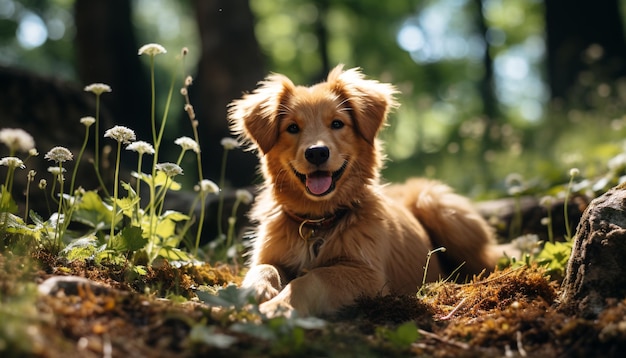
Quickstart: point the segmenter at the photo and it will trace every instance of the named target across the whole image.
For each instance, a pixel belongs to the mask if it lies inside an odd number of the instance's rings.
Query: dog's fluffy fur
[[[412,179],[402,185],[381,186],[379,179],[382,156],[377,134],[385,122],[389,110],[396,106],[394,86],[365,78],[359,69],[344,70],[340,65],[330,72],[326,81],[310,87],[296,86],[285,76],[273,74],[260,83],[258,88],[230,104],[229,117],[233,131],[258,151],[265,184],[251,212],[251,218],[257,223],[250,267],[242,285],[254,288],[261,303],[260,310],[271,315],[284,309],[288,313],[295,309],[301,315],[331,314],[362,295],[415,293],[422,282],[427,255],[433,248],[446,247],[446,252],[433,254],[427,272],[428,282],[443,277],[460,266],[462,275],[493,269],[496,261],[491,229],[466,198],[453,193],[448,186],[432,180]]]

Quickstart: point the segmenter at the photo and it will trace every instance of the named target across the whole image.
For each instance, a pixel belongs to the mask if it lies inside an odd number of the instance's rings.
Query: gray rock
[[[615,299],[620,300],[626,298],[626,183],[609,190],[603,195],[593,200],[584,213],[578,226],[574,244],[564,280],[562,285],[561,306],[573,310],[583,317],[588,318],[595,318],[606,307],[608,300]]]

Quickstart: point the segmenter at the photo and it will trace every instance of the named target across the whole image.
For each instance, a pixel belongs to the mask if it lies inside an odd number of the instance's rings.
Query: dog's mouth
[[[317,171],[307,174],[300,173],[296,169],[292,167],[295,174],[305,186],[308,193],[315,196],[321,197],[329,194],[334,191],[337,180],[339,180],[345,171],[345,170],[349,162],[345,161],[338,170],[333,172],[325,171]]]

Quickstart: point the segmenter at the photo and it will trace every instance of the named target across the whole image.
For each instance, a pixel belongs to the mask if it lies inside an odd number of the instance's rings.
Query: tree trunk
[[[593,2],[582,0],[545,0],[545,20],[546,26],[548,74],[552,98],[570,99],[576,100],[581,98],[572,98],[572,89],[580,85],[580,73],[587,72],[593,76],[587,80],[596,84],[604,82],[612,83],[618,78],[626,75],[626,45],[618,0],[605,0]]]
[[[112,92],[101,95],[101,104],[107,108],[113,116],[114,124],[126,126],[135,131],[137,138],[151,141],[152,135],[150,116],[150,86],[147,70],[141,63],[138,54],[138,48],[131,19],[131,2],[126,0],[77,0],[74,5],[76,29],[76,52],[78,72],[83,85],[94,83],[104,83],[112,87]],[[107,128],[100,127],[100,137]],[[94,115],[94,113],[85,113],[85,115]]]
[[[202,47],[202,53],[198,66],[198,73],[190,90],[191,101],[194,106],[199,125],[199,130],[203,139],[201,144],[205,160],[204,167],[204,176],[210,178],[218,178],[220,173],[222,148],[220,142],[221,138],[230,136],[227,120],[227,106],[234,99],[241,97],[244,91],[251,91],[265,74],[263,57],[254,33],[254,20],[247,0],[194,0],[193,5],[196,13]],[[233,186],[248,186],[254,179],[257,160],[251,153],[237,150],[229,154],[227,170],[227,177]]]

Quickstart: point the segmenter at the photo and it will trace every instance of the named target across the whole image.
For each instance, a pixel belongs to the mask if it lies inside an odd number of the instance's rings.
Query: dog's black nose
[[[311,164],[319,165],[327,161],[329,157],[329,148],[325,146],[316,146],[318,145],[310,147],[305,150],[305,157]]]

